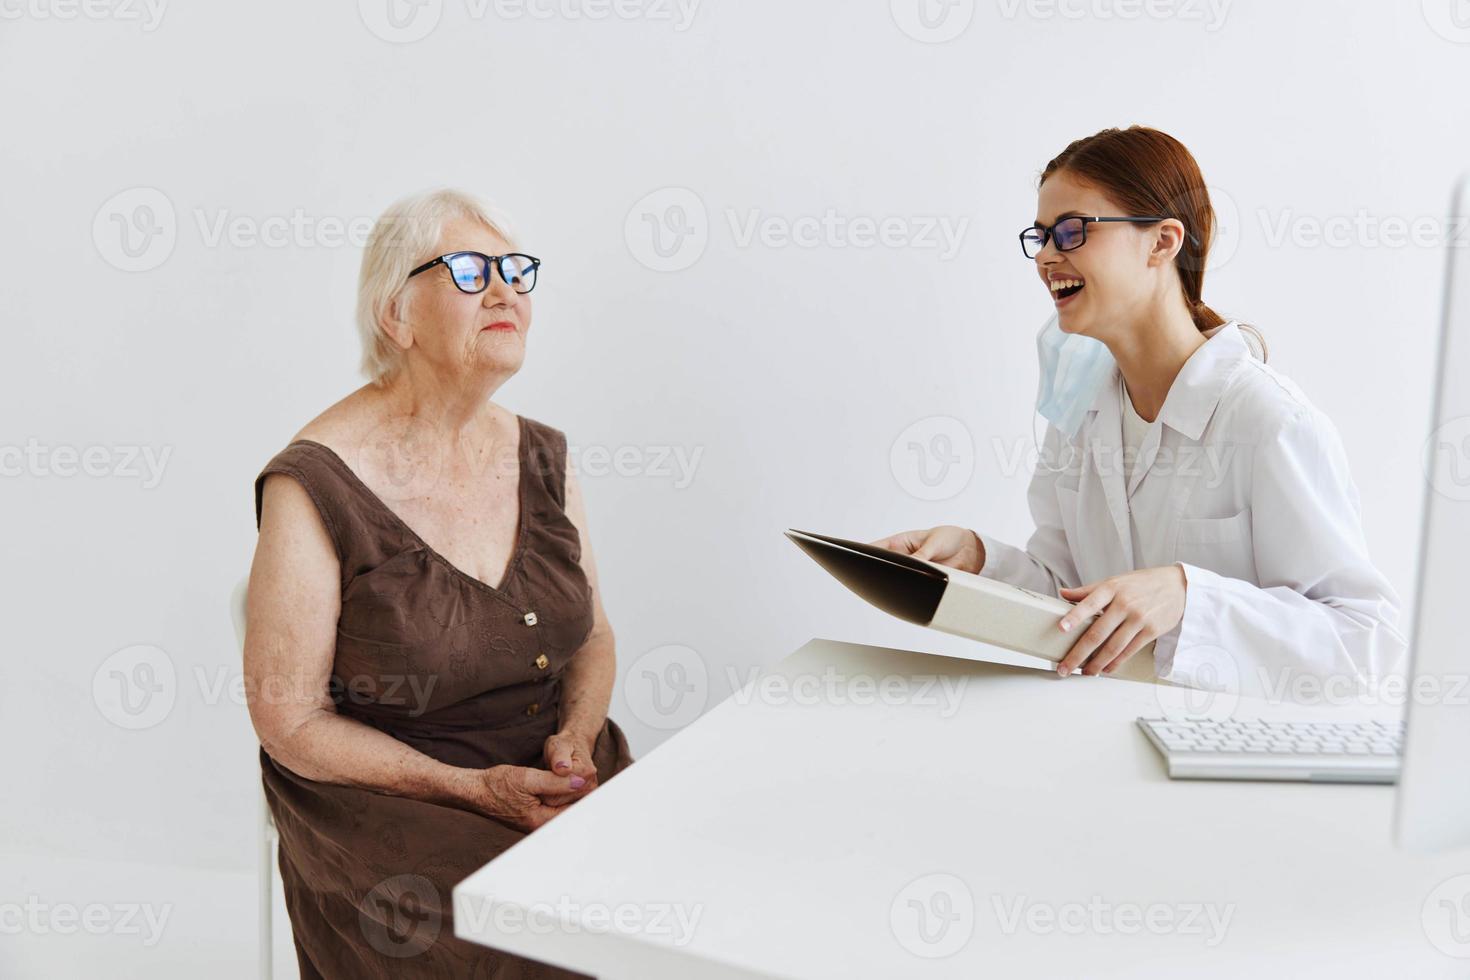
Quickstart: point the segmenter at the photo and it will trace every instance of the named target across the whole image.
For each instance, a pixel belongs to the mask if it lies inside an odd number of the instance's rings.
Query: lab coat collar
[[[1238,325],[1234,320],[1211,330],[1205,343],[1191,355],[1172,384],[1158,417],[1168,426],[1191,440],[1198,441],[1218,405],[1227,383],[1242,361],[1252,356]]]
[[[1243,359],[1253,356],[1237,322],[1233,320],[1205,332],[1207,339],[1188,359],[1171,386],[1159,416],[1167,426],[1197,442],[1217,406],[1229,379]],[[1100,387],[1088,415],[1103,412],[1117,404],[1120,370],[1114,365],[1108,383]]]
[[[1125,482],[1121,466],[1122,440],[1122,410],[1120,402],[1120,371],[1115,365],[1106,384],[1102,386],[1091,410],[1090,447],[1122,552],[1124,568],[1133,568],[1130,497],[1151,468],[1159,449],[1162,428],[1151,426],[1140,449],[1130,481]],[[1228,381],[1243,359],[1252,356],[1235,320],[1207,332],[1207,341],[1192,354],[1174,380],[1159,417],[1167,426],[1197,442],[1218,404]]]

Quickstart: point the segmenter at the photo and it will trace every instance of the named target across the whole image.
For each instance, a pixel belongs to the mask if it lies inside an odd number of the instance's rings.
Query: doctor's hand
[[[878,547],[978,574],[983,567],[985,559],[984,547],[976,533],[968,529],[954,526],[940,526],[925,530],[913,530],[899,533],[870,543]]]
[[[1056,668],[1063,678],[1081,665],[1083,674],[1112,673],[1150,641],[1168,632],[1181,622],[1185,608],[1186,580],[1183,568],[1176,564],[1128,572],[1076,588],[1061,588],[1061,597],[1078,604],[1059,620],[1059,628],[1066,633],[1097,613],[1097,618],[1078,638],[1067,655]]]

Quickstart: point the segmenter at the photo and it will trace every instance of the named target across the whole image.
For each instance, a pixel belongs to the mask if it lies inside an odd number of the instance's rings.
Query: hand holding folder
[[[1063,633],[1056,624],[1075,605],[1059,597],[1049,596],[944,565],[871,545],[792,529],[785,535],[846,587],[876,607],[906,621],[1059,663],[1067,656],[1082,629]],[[1152,641],[1128,662],[1146,666],[1152,679]]]

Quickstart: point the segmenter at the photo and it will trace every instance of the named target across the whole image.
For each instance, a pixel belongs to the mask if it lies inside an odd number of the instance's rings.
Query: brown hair
[[[1045,166],[1038,181],[1038,187],[1060,170],[1100,189],[1129,215],[1170,215],[1182,223],[1187,234],[1175,261],[1186,303],[1196,328],[1205,332],[1227,321],[1201,300],[1204,273],[1215,226],[1215,215],[1201,171],[1192,154],[1178,140],[1158,130],[1136,125],[1124,129],[1110,128],[1071,143]],[[1252,327],[1242,324],[1261,343],[1260,359],[1265,360],[1264,338]]]

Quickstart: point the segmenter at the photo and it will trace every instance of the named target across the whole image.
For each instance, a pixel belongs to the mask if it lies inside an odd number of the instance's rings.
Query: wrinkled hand
[[[1084,674],[1112,673],[1149,642],[1170,631],[1180,623],[1184,614],[1187,583],[1183,569],[1178,564],[1129,572],[1076,588],[1062,588],[1061,597],[1078,604],[1059,620],[1059,628],[1067,632],[1097,613],[1097,618],[1078,638],[1067,655],[1056,668],[1063,678],[1080,666]]]
[[[977,535],[971,530],[955,526],[938,526],[930,529],[905,531],[870,543],[878,547],[978,574],[984,563],[984,551]]]
[[[593,757],[593,739],[567,731],[560,731],[547,738],[543,750],[546,763],[553,774],[582,781],[575,791],[557,794],[542,798],[549,806],[564,806],[586,795],[596,788],[598,779]]]
[[[534,768],[506,765],[473,772],[469,800],[471,809],[520,830],[530,832],[545,824],[565,808],[565,804],[554,802],[569,795],[573,798],[580,796],[586,782],[583,778],[570,775],[560,775]]]

